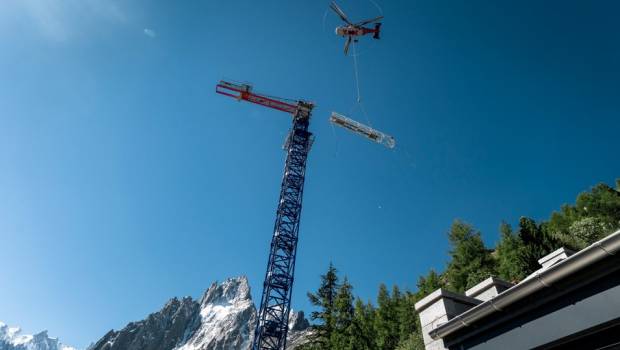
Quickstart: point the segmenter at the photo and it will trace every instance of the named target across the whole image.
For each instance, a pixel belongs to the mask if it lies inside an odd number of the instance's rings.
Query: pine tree
[[[517,282],[524,278],[526,273],[526,268],[522,263],[520,256],[521,253],[524,248],[524,245],[521,239],[513,233],[512,228],[507,223],[503,222],[500,226],[500,242],[497,244],[495,252],[497,260],[497,272],[499,277],[505,280],[513,282]]]
[[[538,260],[561,246],[561,244],[553,237],[548,232],[545,225],[537,225],[533,219],[521,217],[519,223],[519,237],[523,243],[523,249],[520,250],[519,255],[519,264],[524,268],[524,275],[528,275],[540,268]]]
[[[334,302],[334,329],[331,335],[330,344],[331,342],[331,349],[346,350],[353,350],[353,326],[354,312],[352,291],[353,287],[349,283],[347,278],[345,277],[343,282],[339,289]]]
[[[311,313],[311,319],[318,322],[311,327],[313,331],[308,344],[307,348],[326,350],[330,349],[331,338],[335,328],[335,320],[334,316],[335,310],[335,303],[337,292],[340,287],[338,281],[337,270],[330,262],[327,272],[321,276],[321,285],[316,293],[307,293],[308,297],[312,305],[320,309]]]
[[[453,224],[449,233],[449,240],[452,248],[450,252],[451,260],[446,271],[446,275],[449,287],[458,292],[463,292],[477,283],[495,273],[495,263],[490,253],[485,247],[480,233],[474,230],[472,226],[457,220]]]
[[[355,307],[353,323],[352,338],[352,349],[357,350],[377,350],[376,338],[376,334],[374,325],[375,321],[375,310],[371,303],[364,304],[361,299],[358,298],[355,303]]]
[[[441,275],[437,274],[435,270],[431,269],[427,275],[428,276],[423,276],[419,277],[417,284],[418,291],[417,291],[415,296],[416,300],[420,300],[429,294],[440,288],[445,287],[445,283]]]
[[[418,316],[415,310],[415,305],[416,299],[414,294],[408,291],[401,297],[398,303],[397,308],[398,319],[399,333],[399,344],[404,342],[408,340],[411,336],[411,335],[417,331],[417,320]]]
[[[375,319],[375,328],[377,335],[377,341],[378,349],[383,350],[391,350],[395,349],[399,341],[399,332],[398,321],[397,302],[393,301],[400,299],[400,293],[396,287],[394,290],[395,297],[391,297],[385,285],[381,284],[377,300],[378,306]]]

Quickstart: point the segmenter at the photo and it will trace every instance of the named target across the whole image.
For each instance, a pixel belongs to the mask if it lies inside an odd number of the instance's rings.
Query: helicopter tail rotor
[[[380,39],[380,33],[381,23],[376,23],[375,26],[375,31],[373,37],[375,39]]]

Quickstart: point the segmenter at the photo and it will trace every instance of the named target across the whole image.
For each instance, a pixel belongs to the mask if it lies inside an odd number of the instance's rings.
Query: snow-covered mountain
[[[34,335],[22,335],[19,327],[9,327],[0,321],[0,350],[75,350],[74,348],[64,345],[56,338],[50,338],[47,333],[47,330]]]
[[[257,313],[251,298],[249,285],[246,277],[230,278],[221,284],[213,283],[198,302],[188,297],[182,299],[172,298],[161,310],[149,315],[145,320],[129,323],[123,330],[109,332],[92,346],[88,350],[250,350]],[[289,325],[289,349],[293,349],[304,342],[307,336],[309,324],[302,312],[291,314]]]
[[[243,277],[238,279],[229,280],[220,285],[214,284],[206,291],[200,302],[200,326],[192,335],[178,350],[227,349],[247,349],[251,346],[249,342],[256,316],[254,305],[251,299],[249,286],[247,280]]]

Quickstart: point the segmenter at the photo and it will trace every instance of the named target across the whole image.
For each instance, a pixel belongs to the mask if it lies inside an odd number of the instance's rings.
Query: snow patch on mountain
[[[21,329],[18,327],[10,327],[0,321],[0,350],[75,350],[75,348],[62,344],[58,338],[53,338],[49,337],[47,331],[45,331],[32,335],[27,335],[21,334]]]
[[[213,283],[203,296],[200,302],[200,327],[186,343],[176,349],[180,350],[226,349],[245,350],[250,348],[250,336],[256,316],[256,311],[251,298],[249,285],[246,276],[227,280],[220,285]]]

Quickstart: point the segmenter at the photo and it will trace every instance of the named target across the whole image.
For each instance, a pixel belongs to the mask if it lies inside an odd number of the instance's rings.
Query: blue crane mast
[[[284,146],[287,153],[273,233],[261,300],[253,341],[253,350],[286,350],[286,343],[296,257],[307,157],[313,141],[312,133],[308,131],[311,114],[314,104],[309,102],[301,101],[291,101],[254,93],[251,86],[246,84],[237,84],[221,81],[216,87],[217,93],[283,111],[292,114],[292,127]]]

